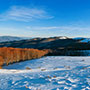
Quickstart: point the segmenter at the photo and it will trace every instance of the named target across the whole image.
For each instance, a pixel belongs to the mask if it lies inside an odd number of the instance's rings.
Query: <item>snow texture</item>
[[[50,57],[45,57],[38,59],[26,61],[14,64],[8,66],[4,66],[3,69],[0,70],[0,90],[90,90],[90,57],[79,57],[61,56],[48,56]]]

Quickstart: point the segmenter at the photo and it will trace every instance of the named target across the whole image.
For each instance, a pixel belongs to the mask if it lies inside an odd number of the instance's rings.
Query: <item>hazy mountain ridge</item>
[[[89,42],[90,40],[90,38],[79,37],[73,38],[69,38],[65,36],[52,37],[44,38],[39,37],[35,38],[28,37],[24,37],[10,36],[0,36],[0,42],[5,42],[16,41],[27,40],[27,41],[31,39],[34,40],[46,39],[47,40],[43,42],[48,42],[46,41],[50,42],[49,41],[57,40],[62,39],[60,40],[65,39],[72,39],[82,42]]]
[[[23,37],[11,36],[0,36],[0,42],[4,42],[13,41],[17,41],[25,39],[31,39],[27,37]]]
[[[76,38],[78,39],[74,38],[70,38],[61,36],[60,37],[56,37],[42,38],[38,37],[40,38],[27,39],[23,40],[15,41],[2,42],[0,43],[0,47],[7,47],[22,48],[28,48],[41,49],[39,50],[46,49],[50,49],[51,50],[51,54],[55,55],[59,55],[57,54],[62,55],[67,55],[69,51],[70,51],[69,55],[72,51],[77,55],[77,52],[79,56],[80,53],[76,51],[80,50],[78,51],[83,50],[90,50],[90,43],[89,42],[85,42],[83,41],[87,39],[85,38]]]
[[[36,48],[43,49],[41,48],[45,49],[44,48],[49,48],[49,46],[52,47],[50,45],[54,43],[54,42],[59,44],[58,41],[66,41],[67,40],[72,38],[64,37],[59,36],[61,37],[56,37],[42,38],[37,38],[22,40],[15,41],[1,42],[0,44],[1,48],[3,46],[11,47],[15,47],[26,48]],[[62,40],[62,38],[63,38],[63,39]],[[65,43],[66,42],[64,42],[64,43]],[[46,47],[44,47],[44,46],[45,46]]]
[[[27,48],[31,48],[46,49],[50,49],[54,48],[52,49],[60,48],[58,49],[62,48],[66,48],[66,47],[70,48],[72,46],[77,47],[74,45],[81,44],[80,46],[85,43],[83,42],[90,39],[84,38],[69,38],[64,36],[56,37],[41,38],[39,36],[38,38],[26,39],[18,37],[9,37],[11,41],[8,40],[8,36],[7,36],[7,42],[2,42],[0,43],[0,47],[4,47],[4,46],[8,47],[12,47]],[[1,38],[6,38],[6,36],[4,37]]]

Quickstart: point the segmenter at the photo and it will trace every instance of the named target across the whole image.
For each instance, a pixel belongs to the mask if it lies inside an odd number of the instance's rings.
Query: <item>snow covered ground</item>
[[[79,37],[75,38],[72,38],[76,40],[82,40],[79,42],[85,42],[86,43],[90,42],[90,38],[88,38]]]
[[[90,57],[81,57],[59,56],[48,56],[50,57],[45,57],[38,59],[22,62],[7,66],[6,65],[3,70],[2,68],[0,71],[0,90],[90,90]]]

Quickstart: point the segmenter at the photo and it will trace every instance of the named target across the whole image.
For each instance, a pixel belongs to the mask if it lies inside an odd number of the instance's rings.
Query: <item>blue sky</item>
[[[0,36],[5,35],[16,36],[33,37],[43,37],[56,36],[60,36],[77,37],[90,37],[90,0],[0,0]]]

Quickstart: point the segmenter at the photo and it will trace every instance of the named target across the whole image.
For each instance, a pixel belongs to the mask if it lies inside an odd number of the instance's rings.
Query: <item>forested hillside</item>
[[[27,60],[38,58],[39,58],[47,54],[48,52],[48,50],[41,50],[35,49],[31,49],[23,48],[25,49],[16,48],[8,47],[10,48],[4,47],[2,48],[0,48],[0,67],[5,64],[7,65],[13,63],[22,61]]]

